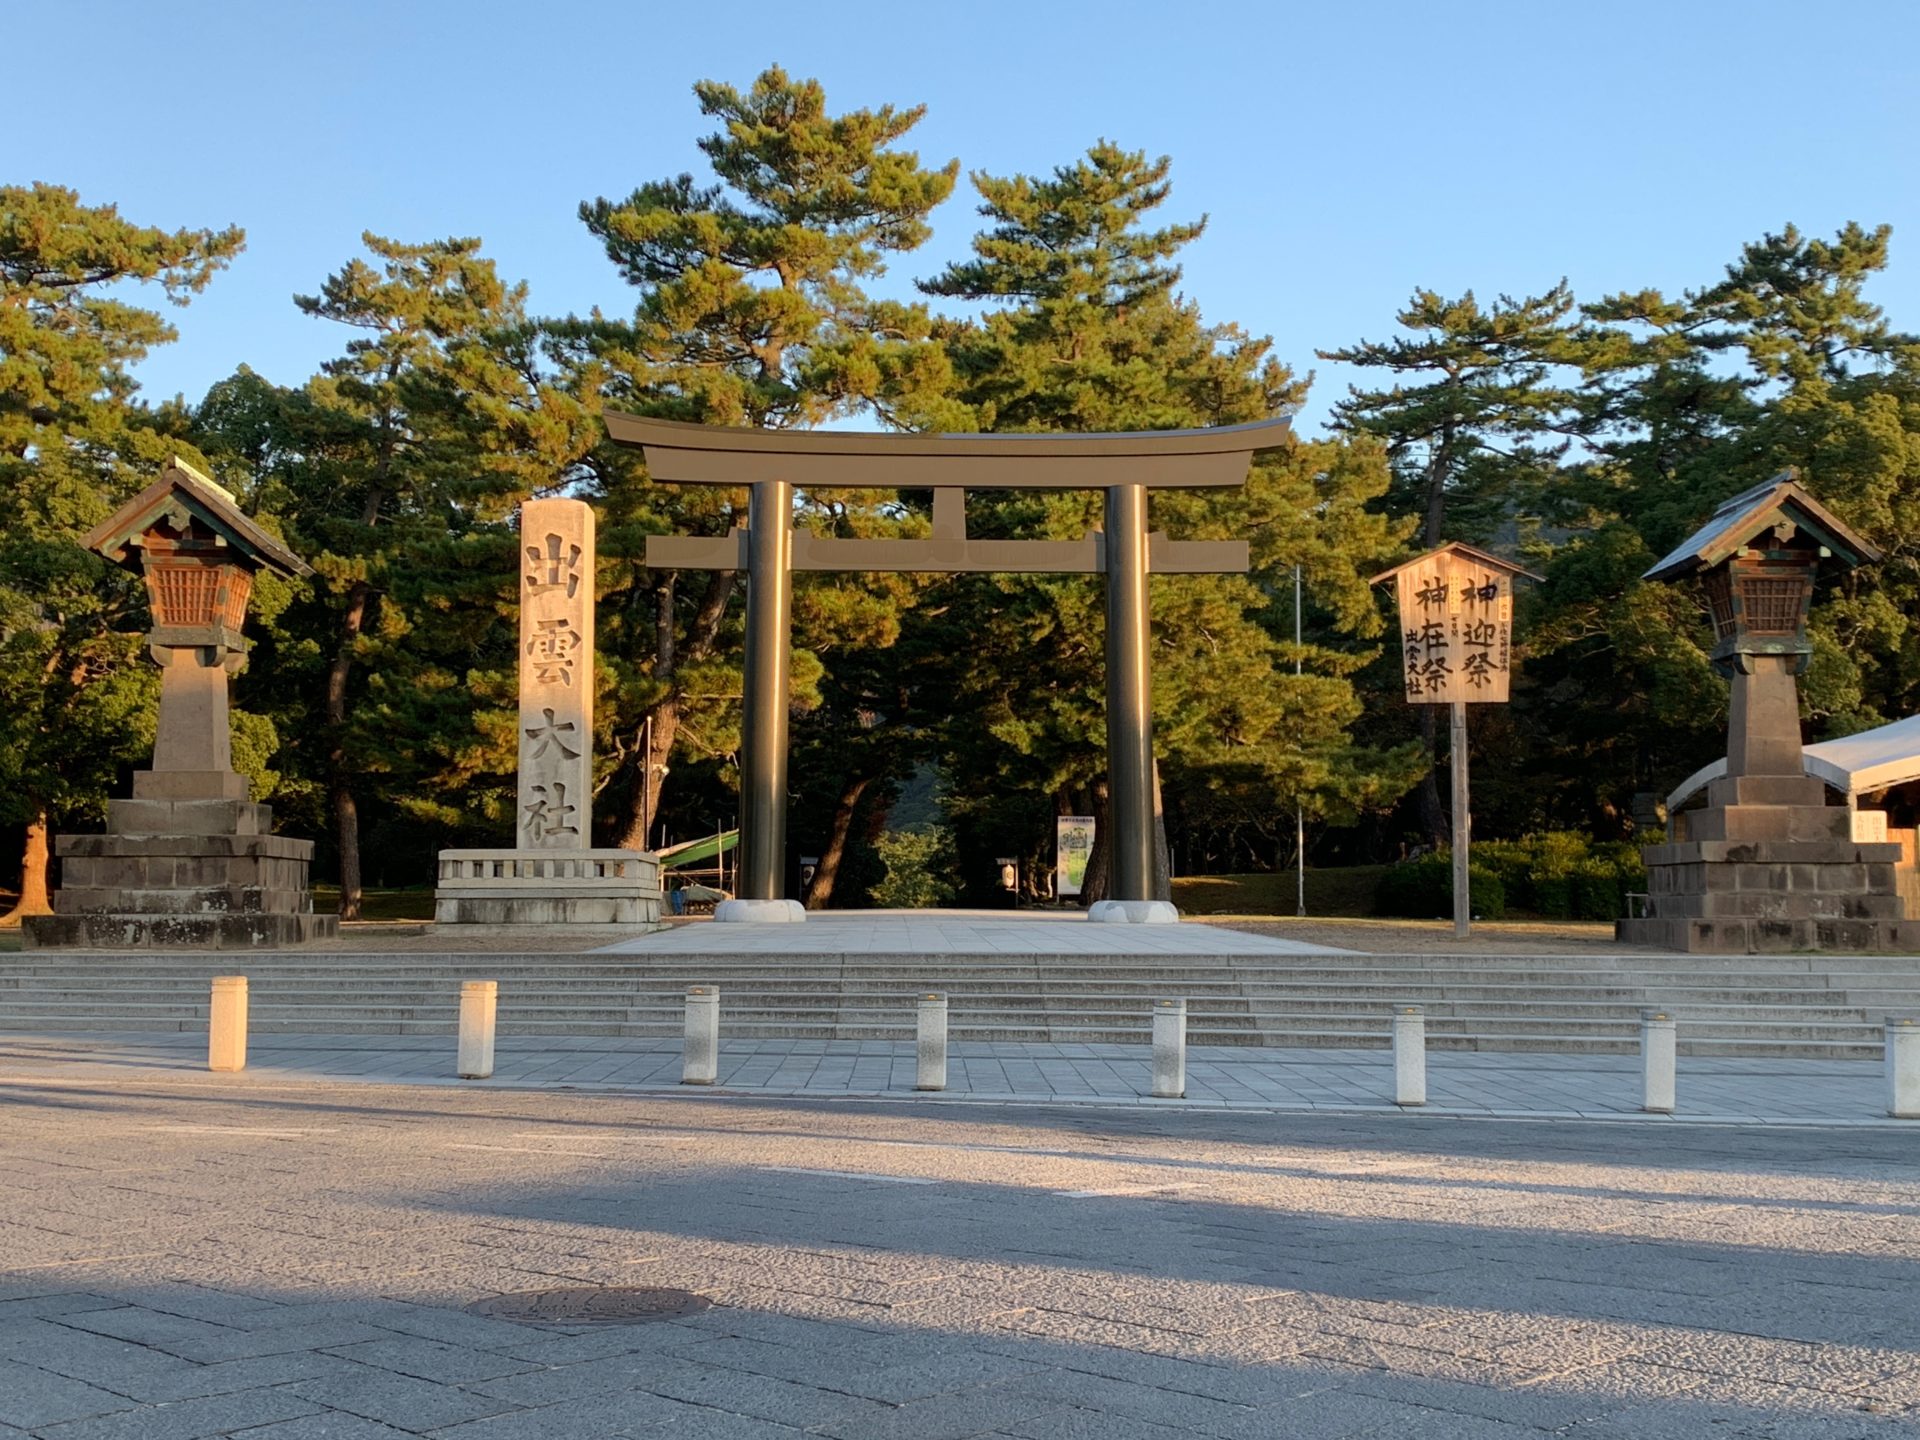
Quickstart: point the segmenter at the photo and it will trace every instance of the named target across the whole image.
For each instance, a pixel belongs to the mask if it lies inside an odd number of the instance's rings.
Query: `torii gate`
[[[609,434],[616,443],[641,448],[654,481],[749,488],[748,524],[721,537],[655,536],[648,539],[645,563],[654,568],[747,571],[739,899],[717,907],[716,920],[803,920],[800,903],[784,898],[792,571],[1105,573],[1111,899],[1090,908],[1093,921],[1161,922],[1178,919],[1173,906],[1154,900],[1148,574],[1246,573],[1250,550],[1247,541],[1180,541],[1147,531],[1147,491],[1152,488],[1229,488],[1244,485],[1253,452],[1283,444],[1291,431],[1287,419],[1205,429],[1107,434],[938,434],[771,430],[687,424],[606,412]],[[1068,541],[970,539],[965,532],[966,489],[1104,490],[1106,530]],[[924,539],[822,538],[791,524],[794,488],[933,490],[933,535]]]

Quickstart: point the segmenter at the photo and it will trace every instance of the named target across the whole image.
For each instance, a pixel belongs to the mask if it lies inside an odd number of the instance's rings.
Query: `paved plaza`
[[[188,1080],[145,1068],[30,1078],[14,1055],[0,1101],[0,1436],[101,1440],[238,1435],[258,1440],[514,1440],[518,1437],[1004,1437],[1117,1440],[1282,1437],[1848,1437],[1903,1433],[1920,1413],[1920,1153],[1915,1134],[1882,1129],[1506,1122],[1392,1114],[1341,1115],[688,1094],[644,1096],[303,1081],[263,1071]],[[528,1324],[466,1313],[490,1296],[570,1285],[680,1286],[714,1301],[705,1312],[638,1325]]]
[[[1391,1053],[1383,1049],[1317,1050],[1239,1046],[1189,1046],[1185,1102],[1150,1097],[1150,1046],[1141,1044],[952,1043],[947,1090],[928,1104],[956,1101],[1393,1112]],[[458,1082],[451,1036],[257,1035],[250,1042],[249,1074],[263,1085],[338,1082],[639,1092],[680,1090],[682,1045],[676,1038],[502,1036],[496,1042],[496,1069],[491,1082]],[[1883,1070],[1880,1062],[1684,1057],[1678,1062],[1678,1117],[1695,1122],[1883,1126],[1906,1130],[1920,1149],[1920,1123],[1888,1120]],[[1639,1057],[1434,1051],[1428,1054],[1428,1114],[1543,1119],[1643,1119]],[[722,1042],[717,1084],[723,1090],[761,1096],[878,1099],[911,1095],[917,1075],[910,1042],[763,1040]],[[128,1081],[211,1084],[204,1031],[143,1034],[0,1035],[0,1083]]]
[[[725,954],[774,957],[828,954],[871,955],[1059,955],[1167,957],[1344,954],[1348,951],[1272,934],[1256,934],[1220,926],[1189,924],[1095,924],[1079,911],[866,910],[813,912],[800,924],[733,924],[689,923],[595,947],[602,954]]]

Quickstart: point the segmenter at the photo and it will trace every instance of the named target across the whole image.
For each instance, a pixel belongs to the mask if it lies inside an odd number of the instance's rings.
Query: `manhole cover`
[[[711,1308],[712,1302],[703,1295],[680,1289],[630,1286],[574,1286],[506,1294],[482,1300],[465,1307],[468,1313],[505,1320],[568,1325],[641,1323],[678,1317]]]

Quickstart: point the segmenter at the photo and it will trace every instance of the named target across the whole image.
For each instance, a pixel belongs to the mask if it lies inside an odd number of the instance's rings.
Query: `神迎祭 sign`
[[[1456,541],[1374,576],[1374,584],[1395,581],[1399,619],[1399,641],[1406,698],[1411,705],[1448,705],[1451,713],[1452,843],[1455,935],[1465,938],[1471,931],[1468,858],[1470,825],[1468,804],[1466,704],[1508,701],[1512,663],[1513,584],[1517,578],[1541,578],[1507,561]]]
[[[1409,704],[1436,704],[1506,702],[1509,697],[1514,577],[1528,573],[1464,545],[1445,546],[1387,573],[1396,581],[1405,689]]]

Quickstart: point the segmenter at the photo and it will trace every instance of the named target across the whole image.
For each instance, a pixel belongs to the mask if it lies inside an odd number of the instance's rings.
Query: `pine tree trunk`
[[[1107,783],[1104,778],[1092,784],[1090,809],[1095,818],[1095,831],[1079,901],[1083,907],[1089,907],[1109,896],[1109,840],[1110,812]]]
[[[329,797],[335,823],[340,893],[338,913],[342,920],[358,920],[362,917],[363,896],[357,806],[355,798],[343,779],[336,779],[329,787]]]
[[[859,801],[871,782],[871,777],[854,777],[844,786],[833,814],[828,840],[822,851],[813,879],[807,888],[804,898],[805,907],[811,911],[830,907],[838,870],[844,856]]]
[[[361,918],[362,890],[357,805],[348,783],[348,764],[343,735],[348,713],[348,686],[355,647],[365,625],[372,600],[372,587],[364,580],[355,582],[349,590],[336,651],[328,672],[325,699],[325,717],[334,735],[329,754],[329,798],[335,825],[339,860],[340,918],[348,920]]]
[[[25,918],[52,914],[48,883],[49,843],[49,818],[46,810],[41,810],[27,823],[23,853],[21,886],[17,904],[5,915],[0,917],[0,928],[18,928]]]
[[[653,848],[649,832],[658,832],[659,806],[668,760],[678,731],[680,707],[678,697],[669,695],[642,718],[648,740],[636,753],[644,771],[627,790],[623,811],[618,815],[613,843],[616,848],[645,851]]]

